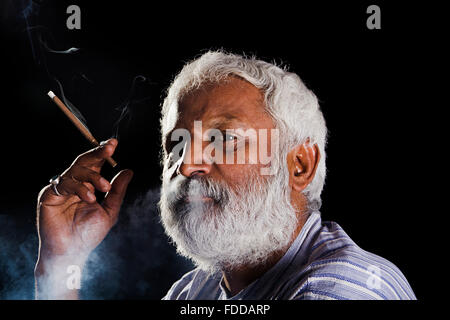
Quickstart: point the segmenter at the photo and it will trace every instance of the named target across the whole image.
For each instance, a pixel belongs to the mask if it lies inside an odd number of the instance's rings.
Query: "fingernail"
[[[102,146],[108,144],[115,145],[118,143],[116,142],[112,142],[114,141],[113,139],[115,138],[110,138],[110,139],[100,142],[99,145]]]
[[[87,197],[91,200],[95,200],[95,196],[92,192],[88,191],[87,193]]]
[[[101,183],[104,187],[105,188],[109,189],[110,185],[110,184],[106,179],[102,178],[100,178],[100,185]]]
[[[129,177],[130,177],[130,179],[134,176],[134,172],[132,170],[128,169],[127,169]]]

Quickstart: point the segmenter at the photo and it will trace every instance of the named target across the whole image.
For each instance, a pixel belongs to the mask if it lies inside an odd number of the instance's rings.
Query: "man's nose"
[[[196,175],[208,175],[211,171],[212,161],[209,159],[205,159],[203,152],[203,147],[202,143],[195,145],[193,141],[192,143],[186,145],[186,149],[184,153],[184,157],[182,162],[178,170],[179,173],[188,178],[190,178]]]

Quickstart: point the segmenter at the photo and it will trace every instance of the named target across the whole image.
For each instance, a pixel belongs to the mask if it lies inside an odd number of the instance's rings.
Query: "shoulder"
[[[195,269],[190,271],[185,274],[178,280],[173,284],[167,293],[162,299],[163,300],[185,300],[187,297],[188,292],[192,285],[194,277],[201,271],[197,268]]]
[[[220,276],[216,275],[211,275],[207,273],[199,268],[197,268],[183,275],[180,279],[175,282],[163,298],[163,300],[181,300],[204,299],[216,299],[219,293],[219,284]]]
[[[368,300],[377,299],[384,300],[415,299],[415,296],[408,282],[400,270],[391,262],[379,256],[364,250],[357,246],[342,229],[339,225],[332,223],[324,224],[324,230],[316,240],[311,249],[309,262],[304,274],[306,281],[297,291],[292,298],[297,299],[335,299]]]

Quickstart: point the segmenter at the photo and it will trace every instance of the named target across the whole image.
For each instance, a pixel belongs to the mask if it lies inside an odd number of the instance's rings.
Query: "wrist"
[[[38,259],[34,271],[36,291],[36,299],[77,299],[79,290],[81,286],[81,279],[82,271],[88,255],[84,254],[80,254],[76,255],[72,254],[57,255],[46,252],[40,251]]]
[[[36,276],[48,275],[52,275],[56,276],[59,274],[64,274],[70,266],[75,266],[82,270],[87,260],[89,253],[72,253],[56,254],[44,249],[40,249],[34,272]]]

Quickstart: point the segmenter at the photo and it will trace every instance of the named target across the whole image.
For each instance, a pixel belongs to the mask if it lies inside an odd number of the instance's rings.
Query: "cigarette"
[[[68,108],[52,91],[48,91],[48,95],[53,101],[63,112],[71,121],[84,136],[91,144],[95,146],[99,146],[98,142],[86,127]],[[113,166],[111,167],[114,167],[118,164],[115,160],[110,157],[109,157],[105,160]]]

